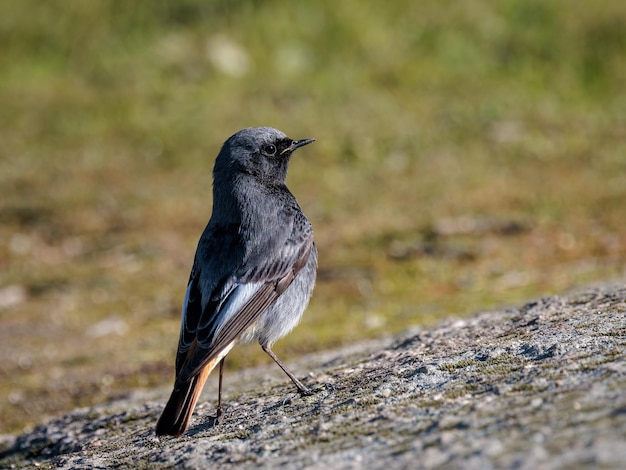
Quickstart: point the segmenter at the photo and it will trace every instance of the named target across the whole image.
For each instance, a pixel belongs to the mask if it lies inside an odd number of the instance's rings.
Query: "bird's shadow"
[[[228,424],[229,416],[231,420],[236,413],[236,408],[225,406],[221,414],[217,413],[214,415],[206,417],[202,422],[197,424],[188,430],[186,435],[190,437],[194,437],[223,425],[224,429]],[[310,394],[303,395],[299,394],[288,395],[272,404],[270,403],[263,407],[263,412],[270,412],[286,406],[292,404],[299,399],[318,394],[324,391],[331,391],[335,388],[326,384],[311,390]],[[240,406],[245,407],[245,405]]]
[[[213,416],[209,416],[200,423],[194,426],[186,433],[189,437],[193,437],[217,427],[223,423],[226,415],[230,408],[231,407],[225,407],[224,411],[221,414],[217,413]]]

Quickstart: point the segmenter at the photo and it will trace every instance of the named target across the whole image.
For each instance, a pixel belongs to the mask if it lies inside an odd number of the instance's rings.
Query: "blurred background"
[[[0,433],[15,432],[71,409],[109,400],[136,388],[164,387],[164,397],[171,385],[181,303],[199,236],[211,214],[211,167],[223,140],[244,126],[275,126],[294,138],[316,137],[317,142],[294,157],[287,182],[314,225],[320,256],[319,282],[302,324],[274,348],[287,363],[299,354],[326,349],[504,305],[512,305],[594,282],[624,281],[626,250],[626,10],[623,1],[563,1],[507,0],[362,2],[321,0],[314,2],[185,0],[140,2],[76,0],[54,2],[2,0],[0,12]],[[229,357],[228,369],[265,363],[269,360],[256,345],[237,348]]]

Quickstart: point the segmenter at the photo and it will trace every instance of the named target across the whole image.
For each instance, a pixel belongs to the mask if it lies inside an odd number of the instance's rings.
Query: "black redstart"
[[[316,280],[317,256],[311,225],[285,183],[290,157],[295,150],[314,141],[314,139],[292,140],[279,130],[263,127],[242,129],[226,141],[216,159],[213,172],[213,213],[199,241],[182,309],[182,320],[176,360],[176,377],[173,392],[156,426],[156,434],[178,436],[184,433],[209,373],[219,364],[218,419],[221,415],[221,390],[223,359],[236,343],[257,340],[263,349],[283,369],[303,395],[311,393],[287,368],[271,350],[273,344],[297,325],[309,301]]]

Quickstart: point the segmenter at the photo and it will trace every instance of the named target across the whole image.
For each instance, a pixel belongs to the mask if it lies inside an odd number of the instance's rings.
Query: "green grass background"
[[[168,386],[172,380],[180,307],[198,237],[210,215],[212,162],[223,141],[241,127],[274,125],[294,138],[315,137],[318,142],[297,153],[287,181],[314,225],[320,256],[320,280],[302,324],[275,349],[287,363],[294,356],[502,305],[513,304],[596,281],[624,280],[626,248],[626,7],[622,1],[493,0],[364,2],[355,0],[306,2],[258,1],[0,1],[0,6],[0,225],[0,432],[14,432],[70,409],[114,398],[135,387]],[[267,362],[259,347],[246,345],[229,356],[228,368]]]

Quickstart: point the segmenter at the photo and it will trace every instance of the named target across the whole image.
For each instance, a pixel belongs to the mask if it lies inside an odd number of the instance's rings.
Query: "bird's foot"
[[[316,391],[306,387],[302,387],[304,388],[298,390],[301,397],[311,396],[315,394],[316,392]]]
[[[216,410],[216,414],[214,418],[214,426],[222,424],[222,423],[224,420],[224,414],[225,414],[223,409],[220,405]]]

